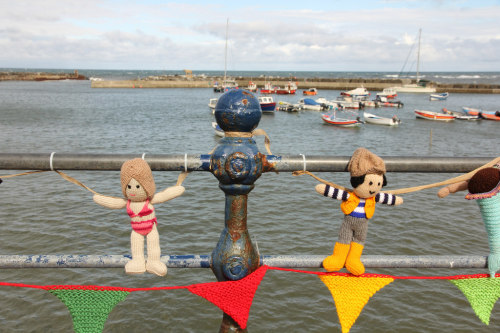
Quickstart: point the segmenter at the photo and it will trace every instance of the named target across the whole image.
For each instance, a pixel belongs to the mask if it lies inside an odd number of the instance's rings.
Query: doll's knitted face
[[[145,190],[142,185],[133,178],[132,178],[128,184],[126,188],[126,193],[127,199],[131,200],[132,201],[145,201],[147,198],[147,194]]]
[[[375,196],[381,189],[383,185],[383,175],[373,174],[366,174],[364,182],[356,187],[354,190],[354,192],[358,197],[366,199]]]

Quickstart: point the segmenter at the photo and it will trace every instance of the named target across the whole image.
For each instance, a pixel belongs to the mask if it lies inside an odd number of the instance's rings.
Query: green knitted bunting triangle
[[[470,279],[465,279],[449,280],[461,290],[468,300],[472,308],[481,321],[488,326],[492,310],[496,302],[500,296],[500,278],[472,278]]]
[[[117,304],[125,299],[128,295],[130,291],[115,290],[59,289],[50,289],[49,292],[59,298],[67,307],[72,317],[74,330],[77,333],[99,333],[103,331],[105,323],[110,313]]]

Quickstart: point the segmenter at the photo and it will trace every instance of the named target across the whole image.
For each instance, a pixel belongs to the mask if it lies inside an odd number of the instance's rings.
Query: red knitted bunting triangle
[[[233,281],[215,282],[191,285],[187,287],[189,291],[208,300],[234,319],[242,329],[246,328],[248,318],[251,305],[256,291],[267,270],[267,266],[261,266],[255,271],[241,280]]]

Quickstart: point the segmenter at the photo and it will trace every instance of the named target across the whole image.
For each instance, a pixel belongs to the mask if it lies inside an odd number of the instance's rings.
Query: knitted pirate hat
[[[348,170],[352,177],[357,177],[362,176],[368,174],[377,174],[382,175],[386,173],[385,163],[380,157],[374,154],[365,148],[356,149],[351,158],[348,165]]]
[[[470,200],[477,199],[481,199],[490,198],[496,195],[500,190],[500,169],[492,167],[484,168],[475,173],[471,178],[468,183],[468,188],[469,192],[465,198]]]

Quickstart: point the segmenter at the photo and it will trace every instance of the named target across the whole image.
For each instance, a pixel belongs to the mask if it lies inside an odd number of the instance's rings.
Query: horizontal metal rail
[[[59,170],[118,171],[126,160],[143,156],[154,171],[182,171],[186,169],[190,171],[210,171],[210,155],[162,154],[70,154],[58,153],[32,154],[0,153],[0,169],[7,170],[49,170],[54,169]],[[408,157],[396,156],[380,156],[385,160],[387,172],[439,173],[466,173],[491,161],[495,157],[436,157],[414,156]],[[329,156],[307,155],[267,155],[266,160],[272,171],[285,172],[292,172],[298,170],[307,170],[313,172],[346,172],[350,156]]]
[[[130,256],[122,255],[0,255],[0,269],[15,268],[122,268],[130,260]],[[434,256],[378,255],[367,255],[362,257],[363,264],[368,268],[487,268],[487,256]],[[274,267],[291,268],[321,268],[325,256],[319,255],[260,255],[260,264]],[[162,261],[166,263],[169,268],[209,268],[211,255],[173,255],[171,256],[162,256]]]

